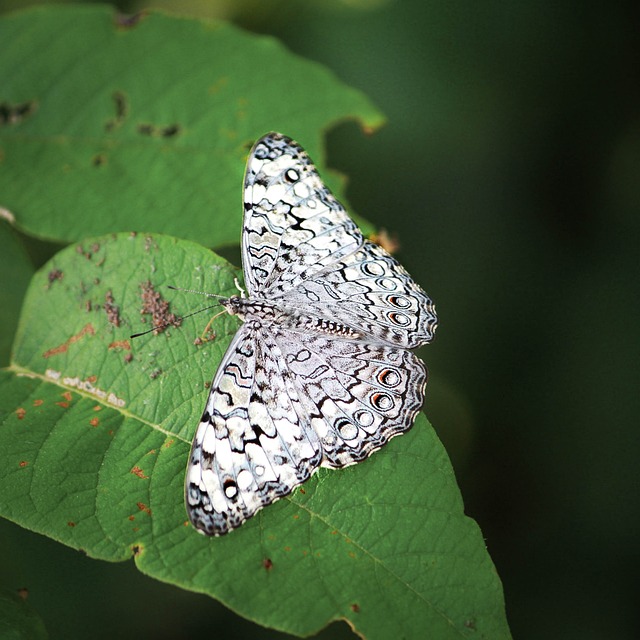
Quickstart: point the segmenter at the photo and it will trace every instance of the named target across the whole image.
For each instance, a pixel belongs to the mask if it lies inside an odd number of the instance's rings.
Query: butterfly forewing
[[[194,439],[186,480],[186,504],[191,522],[203,533],[219,536],[240,525],[260,509],[291,492],[320,466],[338,468],[363,460],[394,436],[409,430],[422,404],[427,376],[424,364],[409,350],[431,341],[437,324],[434,304],[391,255],[363,238],[359,230],[322,181],[310,159],[298,144],[275,132],[257,141],[249,156],[245,180],[242,250],[244,276],[250,297],[234,301],[233,311],[244,321],[215,375],[204,414]]]
[[[356,250],[364,242],[361,233],[340,204],[324,184],[307,154],[289,139],[272,133],[256,143],[249,157],[245,178],[244,205],[245,209],[242,245],[244,274],[249,294],[256,294],[278,285],[287,289],[293,288],[302,275],[316,272]]]

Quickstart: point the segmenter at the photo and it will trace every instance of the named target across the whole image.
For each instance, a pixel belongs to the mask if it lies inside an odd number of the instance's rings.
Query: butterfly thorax
[[[277,326],[293,330],[330,335],[335,335],[347,338],[357,339],[362,337],[361,333],[348,326],[334,320],[305,313],[293,308],[287,307],[277,302],[256,297],[242,298],[238,296],[233,296],[219,301],[229,314],[238,316],[244,323],[252,323],[256,326]]]

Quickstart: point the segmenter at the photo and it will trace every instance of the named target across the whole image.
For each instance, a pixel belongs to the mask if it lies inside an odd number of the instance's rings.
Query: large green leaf
[[[180,327],[129,341],[129,333],[143,329],[143,291],[153,291],[172,300],[169,309],[155,301],[162,314],[185,314],[199,305],[201,298],[165,289],[168,283],[224,294],[234,293],[236,270],[197,244],[164,236],[118,234],[64,249],[34,277],[26,298],[11,365],[0,374],[0,511],[3,516],[98,558],[121,561],[133,555],[140,570],[161,580],[210,594],[244,616],[268,626],[301,635],[313,633],[334,619],[343,618],[366,637],[509,638],[500,584],[476,524],[465,515],[448,457],[422,414],[412,431],[359,465],[339,471],[322,470],[288,498],[260,512],[239,529],[220,539],[207,539],[188,526],[183,501],[184,470],[191,440],[206,398],[207,386],[237,324],[227,313],[214,320],[215,339],[196,347],[194,343],[207,321],[202,315],[187,319]]]
[[[322,162],[322,130],[346,118],[358,119],[369,129],[381,125],[382,116],[361,93],[345,85],[323,67],[290,53],[274,38],[249,34],[229,24],[171,17],[161,13],[145,13],[135,20],[125,20],[107,6],[65,6],[27,10],[0,19],[0,162],[0,205],[13,213],[19,228],[40,237],[68,241],[115,231],[136,230],[167,233],[215,246],[238,242],[241,220],[241,188],[245,157],[252,142],[269,131],[278,130],[301,141],[318,162]]]

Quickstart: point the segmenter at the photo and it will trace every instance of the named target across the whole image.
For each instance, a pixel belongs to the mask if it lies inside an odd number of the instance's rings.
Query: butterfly
[[[423,402],[427,378],[426,368],[411,350],[432,340],[438,322],[432,301],[393,257],[365,237],[321,179],[308,154],[295,142],[280,133],[270,133],[257,141],[249,154],[244,183],[244,216],[242,236],[242,263],[247,293],[219,300],[227,312],[243,320],[214,376],[206,406],[193,441],[185,480],[185,499],[189,520],[203,534],[220,536],[238,527],[262,508],[287,495],[321,467],[341,468],[364,460],[390,440],[410,428]]]

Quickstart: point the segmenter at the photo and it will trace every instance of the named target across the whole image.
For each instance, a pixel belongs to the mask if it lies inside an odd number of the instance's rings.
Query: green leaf
[[[129,340],[129,333],[145,329],[142,293],[148,282],[172,303],[162,313],[184,315],[203,303],[194,295],[166,291],[168,282],[224,295],[234,293],[236,270],[197,244],[164,236],[118,234],[64,249],[34,277],[26,298],[11,365],[0,374],[0,514],[22,525],[105,560],[123,560],[133,556],[141,571],[160,580],[209,594],[249,619],[293,634],[308,635],[341,617],[366,637],[509,638],[501,586],[476,524],[466,516],[447,455],[422,414],[413,429],[364,462],[340,471],[321,470],[291,496],[269,507],[224,538],[205,538],[188,525],[183,500],[184,472],[191,441],[207,396],[207,386],[238,323],[226,313],[214,320],[215,339],[196,347],[193,342],[207,322],[203,316],[190,317],[178,328]],[[48,274],[54,269],[64,275],[52,281]]]
[[[195,240],[212,247],[238,242],[241,224],[241,189],[245,158],[251,144],[265,133],[276,129],[299,140],[322,166],[322,131],[345,118],[358,119],[368,130],[380,126],[384,119],[363,94],[343,84],[324,67],[294,55],[273,38],[247,33],[229,24],[172,17],[161,13],[145,12],[137,20],[126,22],[107,6],[75,6],[43,7],[0,18],[0,163],[0,205],[13,213],[19,228],[35,236],[68,242],[103,233],[131,230],[157,231]]]
[[[2,286],[0,292],[0,367],[9,363],[10,351],[18,321],[21,305],[29,282],[34,272],[31,262],[20,242],[15,231],[11,228],[8,222],[3,220],[0,224],[0,273],[2,273]]]
[[[45,640],[49,637],[41,619],[28,603],[26,599],[26,592],[22,595],[0,588],[0,639],[5,640]]]

